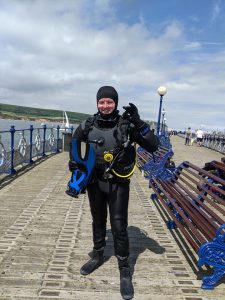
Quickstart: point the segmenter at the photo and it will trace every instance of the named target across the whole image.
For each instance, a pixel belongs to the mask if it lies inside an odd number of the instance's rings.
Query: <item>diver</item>
[[[83,141],[93,145],[96,157],[94,170],[91,179],[86,187],[88,194],[90,208],[92,216],[93,245],[92,258],[80,268],[81,275],[88,275],[103,264],[103,255],[106,242],[107,205],[109,209],[111,229],[114,242],[114,251],[118,261],[118,265],[120,273],[120,291],[123,299],[133,299],[134,293],[129,263],[129,242],[127,230],[128,222],[128,211],[130,178],[134,172],[136,156],[135,143],[137,143],[148,151],[153,152],[158,149],[159,142],[147,123],[140,119],[137,107],[131,103],[127,106],[123,107],[125,111],[121,117],[117,109],[118,103],[118,93],[112,86],[102,86],[97,93],[97,106],[98,112],[80,124],[73,134],[72,141]],[[71,173],[80,168],[73,156],[71,151],[70,155],[69,168]]]

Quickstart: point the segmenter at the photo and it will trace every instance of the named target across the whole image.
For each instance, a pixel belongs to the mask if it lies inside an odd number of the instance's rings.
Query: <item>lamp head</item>
[[[163,86],[160,86],[157,91],[160,96],[164,96],[167,92],[167,88]]]

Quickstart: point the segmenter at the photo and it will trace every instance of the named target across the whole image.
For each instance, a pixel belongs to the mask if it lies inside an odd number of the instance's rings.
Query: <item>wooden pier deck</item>
[[[106,261],[98,270],[86,277],[79,274],[80,267],[88,258],[88,252],[92,249],[91,217],[89,209],[87,195],[82,195],[77,199],[66,196],[65,189],[70,175],[67,169],[68,153],[64,152],[56,155],[44,161],[0,189],[0,299],[24,299],[35,300],[40,299],[117,300],[121,299],[119,291],[119,273],[116,260],[113,254],[113,247],[112,236],[108,225],[107,234]],[[130,258],[132,268],[135,293],[134,300],[212,300],[225,299],[225,283],[220,284],[213,292],[200,289],[201,284],[191,259],[186,257],[188,254],[182,251],[174,233],[168,230],[161,214],[154,202],[150,200],[150,193],[147,180],[143,178],[137,169],[131,181],[129,214]],[[172,142],[175,153],[175,161],[179,163],[188,160],[202,167],[206,161],[214,159],[219,160],[223,155],[211,150],[194,146],[185,147],[181,138],[172,136]]]

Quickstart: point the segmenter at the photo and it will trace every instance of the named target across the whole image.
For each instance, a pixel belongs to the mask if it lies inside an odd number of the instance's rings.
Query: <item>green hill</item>
[[[53,122],[62,122],[63,116],[63,111],[61,110],[44,109],[38,108],[29,107],[13,105],[5,104],[0,103],[0,118],[9,119],[20,119],[33,120],[31,121],[38,120],[45,120]],[[67,111],[66,110],[70,123],[79,123],[86,119],[89,115],[87,114],[75,112]]]

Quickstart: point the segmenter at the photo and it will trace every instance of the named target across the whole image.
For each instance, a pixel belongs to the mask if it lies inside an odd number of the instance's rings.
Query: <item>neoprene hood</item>
[[[96,96],[97,102],[97,104],[99,100],[103,98],[108,98],[112,99],[115,103],[115,109],[117,108],[118,104],[118,94],[116,90],[111,86],[105,86],[101,87],[98,91]]]

